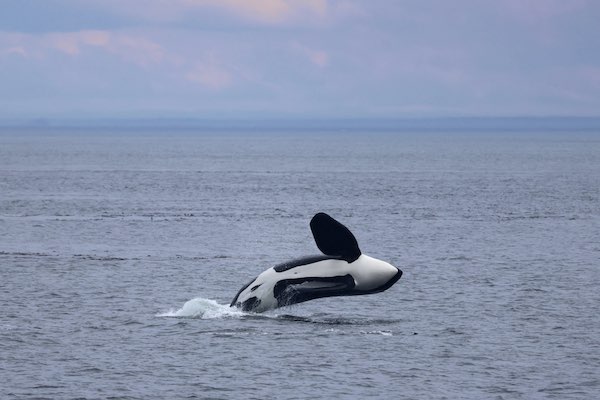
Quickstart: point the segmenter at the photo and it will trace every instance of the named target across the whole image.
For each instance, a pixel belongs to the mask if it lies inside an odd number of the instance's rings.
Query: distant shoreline
[[[0,129],[50,129],[140,129],[149,130],[166,128],[180,130],[217,131],[328,131],[349,132],[366,130],[388,132],[417,131],[448,132],[459,131],[464,132],[483,131],[600,131],[600,117],[441,117],[439,118],[400,118],[396,119],[382,118],[339,118],[335,119],[319,118],[292,118],[270,119],[251,118],[245,119],[161,118],[85,118],[61,119],[57,118],[17,119],[0,119]]]

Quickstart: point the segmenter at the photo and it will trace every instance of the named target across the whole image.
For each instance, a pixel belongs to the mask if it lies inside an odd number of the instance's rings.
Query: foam
[[[240,317],[246,315],[246,314],[238,309],[230,307],[229,305],[217,303],[215,300],[203,298],[195,298],[188,301],[178,310],[173,310],[157,315],[161,317],[178,317],[189,318],[210,319],[221,318]]]

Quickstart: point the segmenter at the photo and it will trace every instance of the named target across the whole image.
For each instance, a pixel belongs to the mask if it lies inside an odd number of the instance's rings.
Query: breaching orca
[[[305,257],[274,266],[265,271],[241,289],[231,302],[231,307],[235,306],[245,311],[261,312],[306,301],[324,297],[371,294],[385,291],[402,277],[401,270],[383,261],[362,254],[354,236],[346,227],[325,213],[318,213],[311,220],[310,227],[317,246],[323,255]]]

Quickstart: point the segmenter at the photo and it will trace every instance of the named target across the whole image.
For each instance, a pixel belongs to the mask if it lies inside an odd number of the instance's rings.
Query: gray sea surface
[[[0,133],[0,399],[12,399],[592,399],[600,398],[600,133],[592,132],[276,132],[199,132],[188,130],[3,129]],[[318,211],[325,211],[352,229],[363,252],[402,268],[403,278],[383,294],[317,300],[263,314],[244,313],[227,306],[239,288],[268,267],[296,257],[318,253],[307,224]]]

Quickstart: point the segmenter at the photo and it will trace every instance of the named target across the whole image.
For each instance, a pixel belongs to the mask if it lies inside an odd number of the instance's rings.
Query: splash
[[[245,313],[226,304],[219,304],[214,300],[202,298],[195,298],[188,301],[179,309],[160,314],[157,316],[166,317],[178,317],[189,318],[210,319],[221,318],[240,317],[246,315]]]

